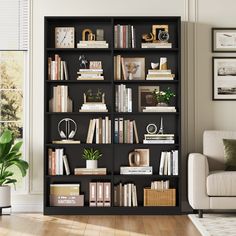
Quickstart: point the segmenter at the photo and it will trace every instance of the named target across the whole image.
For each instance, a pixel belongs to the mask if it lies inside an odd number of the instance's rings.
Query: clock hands
[[[62,43],[65,39],[68,31],[67,30],[64,37],[60,43],[61,45]]]

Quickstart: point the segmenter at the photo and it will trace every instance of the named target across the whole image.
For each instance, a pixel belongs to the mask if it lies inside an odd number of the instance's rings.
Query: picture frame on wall
[[[231,53],[236,52],[236,28],[212,28],[212,52],[233,52]]]
[[[157,104],[156,100],[154,98],[153,93],[155,89],[158,91],[159,91],[160,87],[158,86],[139,86],[138,89],[138,98],[139,112],[142,112],[145,107],[156,106]]]
[[[212,60],[212,65],[213,85],[213,100],[236,100],[236,57],[213,57]]]

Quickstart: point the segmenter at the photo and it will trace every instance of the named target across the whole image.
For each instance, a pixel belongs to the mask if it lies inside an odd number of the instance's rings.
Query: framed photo
[[[236,57],[213,57],[213,62],[212,60],[213,68],[213,72],[212,70],[213,78],[213,100],[236,100]]]
[[[157,42],[158,40],[158,36],[160,31],[164,31],[168,33],[168,25],[152,25],[152,33],[154,37],[153,42]]]
[[[159,91],[159,86],[139,86],[138,91],[138,96],[139,112],[142,112],[145,107],[152,106],[156,106],[157,104],[157,103],[153,96],[153,92],[156,88],[157,91]]]
[[[144,57],[130,58],[124,58],[126,57],[122,58],[122,68],[124,80],[145,80],[145,59]]]
[[[212,28],[212,52],[236,52],[236,28]]]

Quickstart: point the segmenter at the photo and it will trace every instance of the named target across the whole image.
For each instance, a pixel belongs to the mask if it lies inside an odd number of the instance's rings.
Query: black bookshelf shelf
[[[44,215],[110,215],[114,214],[121,215],[138,215],[181,214],[181,111],[181,18],[172,16],[160,17],[155,16],[147,17],[130,17],[90,16],[86,17],[68,16],[45,17],[44,46],[44,169]],[[114,57],[118,55],[125,57],[145,57],[145,78],[152,62],[159,62],[160,57],[166,57],[168,61],[168,67],[175,76],[174,80],[115,80],[115,62]],[[55,48],[55,27],[75,27],[75,47],[82,38],[82,31],[88,27],[94,32],[98,29],[103,29],[105,39],[110,48]],[[157,86],[161,89],[171,88],[176,95],[169,104],[176,107],[177,112],[139,112],[139,99],[138,94],[139,86]],[[71,183],[79,183],[81,192],[84,196],[84,207],[58,207],[50,206],[50,185],[58,183],[64,184]],[[176,206],[167,207],[163,206],[144,207],[144,187],[151,187],[151,181],[170,180],[170,188],[176,188]],[[135,149],[143,149],[150,150],[150,164],[153,168],[153,175],[120,175],[120,166],[129,166],[128,154]],[[105,118],[107,115],[111,121],[111,144],[85,143],[87,135],[90,119]],[[169,25],[169,42],[172,43],[172,48],[141,48],[142,34],[151,32],[153,25]],[[98,167],[107,168],[107,175],[73,175],[75,168],[84,168],[86,164],[82,157],[83,149],[89,147],[100,150],[104,155],[98,162]],[[122,143],[118,144],[114,143],[115,118],[122,118],[135,120],[138,132],[139,143]],[[89,207],[89,185],[90,181],[111,182],[111,207]],[[120,207],[114,206],[114,186],[120,183],[133,183],[137,186],[138,207]],[[158,127],[162,116],[164,121],[164,132],[175,134],[175,144],[142,144],[147,125],[154,122]],[[105,94],[105,102],[109,112],[78,112],[83,102],[83,93],[90,88],[93,90],[102,89]],[[69,164],[71,175],[49,175],[48,168],[48,149],[63,148]],[[78,60],[80,55],[84,55],[90,61],[102,61],[104,80],[77,80],[77,72],[81,68]],[[68,95],[73,102],[73,112],[49,112],[49,102],[54,92],[54,87],[59,85],[68,86]],[[136,48],[115,48],[115,25],[134,25],[135,31]],[[81,144],[71,143],[53,144],[53,140],[61,140],[58,131],[58,122],[64,118],[71,118],[77,123],[78,127],[74,140],[81,140]],[[162,151],[179,150],[178,165],[179,175],[158,175],[161,155]],[[116,87],[121,84],[125,84],[127,88],[132,88],[132,112],[116,112]],[[68,69],[68,80],[49,80],[48,60],[49,56],[54,60],[55,54],[59,55],[62,61],[65,61]]]

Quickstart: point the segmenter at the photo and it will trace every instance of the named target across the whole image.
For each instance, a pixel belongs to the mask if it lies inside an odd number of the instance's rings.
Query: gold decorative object
[[[168,25],[152,25],[152,33],[154,37],[153,38],[153,42],[159,42],[158,37],[159,32],[162,31],[166,31],[168,34]]]
[[[153,33],[148,33],[150,34],[142,34],[142,37],[143,41],[148,42],[149,42],[153,41],[154,37]]]
[[[90,41],[95,41],[95,34],[93,34],[92,30],[88,28],[86,30],[85,28],[82,32],[82,41]],[[86,39],[86,33],[87,35],[87,40]]]

